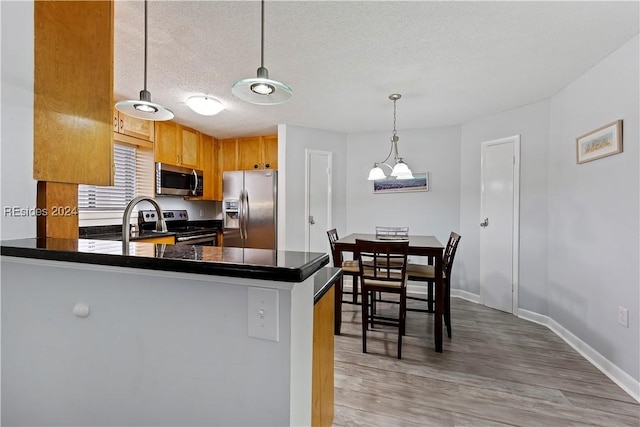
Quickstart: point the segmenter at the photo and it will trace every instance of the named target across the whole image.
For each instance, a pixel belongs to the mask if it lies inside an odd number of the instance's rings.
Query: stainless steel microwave
[[[187,168],[161,163],[156,163],[156,195],[200,196],[203,196],[203,174],[201,170]]]

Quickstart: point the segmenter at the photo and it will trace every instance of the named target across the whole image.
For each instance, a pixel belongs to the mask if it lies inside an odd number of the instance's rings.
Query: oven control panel
[[[188,221],[189,218],[186,210],[167,210],[163,212],[163,216],[166,222],[175,221]],[[151,222],[155,223],[158,219],[157,212],[154,210],[142,210],[138,212],[138,223],[146,223]]]

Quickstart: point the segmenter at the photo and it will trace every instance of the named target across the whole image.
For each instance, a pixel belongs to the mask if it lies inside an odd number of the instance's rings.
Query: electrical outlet
[[[618,309],[618,320],[619,324],[627,328],[629,327],[629,321],[628,317],[629,311],[628,309],[621,306],[619,306]]]
[[[248,287],[248,335],[252,337],[279,342],[279,291],[276,289],[271,289]]]

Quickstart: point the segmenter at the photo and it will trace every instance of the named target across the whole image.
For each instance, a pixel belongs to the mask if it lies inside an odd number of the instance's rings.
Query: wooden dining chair
[[[427,281],[427,297],[407,296],[407,299],[414,300],[423,301],[427,303],[426,308],[408,308],[407,311],[416,311],[433,313],[434,309],[433,305],[435,301],[434,295],[435,277],[435,269],[434,265],[430,265],[414,263],[408,263],[407,268],[407,272],[408,280],[423,281]],[[445,293],[443,298],[444,304],[444,311],[443,315],[447,330],[447,334],[450,339],[452,335],[451,328],[450,303],[450,279],[454,258],[461,236],[454,232],[451,232],[448,242],[443,255],[443,271],[444,289]]]
[[[355,256],[358,260],[361,290],[362,326],[362,338],[363,352],[367,353],[367,331],[377,325],[398,326],[397,358],[401,359],[402,337],[405,333],[408,241],[403,242],[381,241],[371,241],[356,239],[356,251]],[[381,310],[374,310],[375,292],[395,294],[399,296],[398,313],[397,318],[383,315]]]
[[[335,241],[339,239],[337,231],[335,228],[327,231],[330,244],[332,259],[334,262],[334,266],[342,267],[343,274],[352,277],[352,292],[345,292],[341,287],[341,295],[347,294],[352,296],[351,301],[342,299],[342,303],[354,304],[358,304],[358,287],[359,269],[357,260],[350,260],[342,261],[341,265],[336,265],[335,262],[339,255],[335,251]]]

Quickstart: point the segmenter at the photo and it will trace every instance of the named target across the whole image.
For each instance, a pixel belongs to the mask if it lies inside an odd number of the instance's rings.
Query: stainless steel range
[[[167,226],[167,231],[172,232],[176,234],[176,244],[202,245],[211,246],[215,246],[217,241],[218,231],[216,228],[189,224],[188,212],[185,210],[167,210],[162,212]],[[140,210],[138,213],[138,223],[141,230],[154,230],[157,218],[157,214],[155,210]]]

